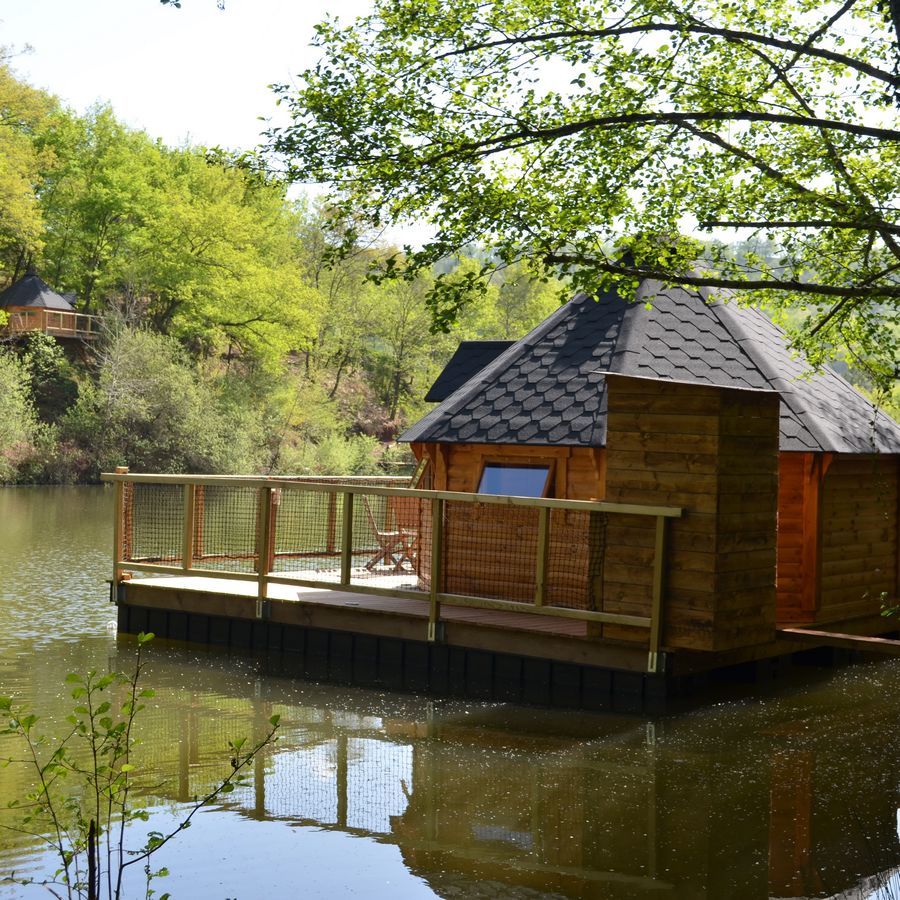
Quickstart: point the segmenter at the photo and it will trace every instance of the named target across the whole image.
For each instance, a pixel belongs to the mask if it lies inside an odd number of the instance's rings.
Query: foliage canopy
[[[377,227],[427,218],[436,228],[434,237],[405,263],[412,273],[477,241],[492,251],[484,270],[526,259],[534,269],[570,272],[575,287],[593,290],[611,281],[661,275],[668,283],[753,290],[769,303],[808,307],[806,337],[894,360],[897,347],[892,335],[900,307],[900,203],[897,38],[886,2],[872,1],[756,3],[752,0],[535,0],[514,4],[488,0],[463,0],[450,6],[420,0],[376,0],[373,13],[348,26],[330,18],[317,28],[323,60],[302,76],[300,88],[276,86],[292,122],[270,133],[270,149],[284,158],[291,179],[330,183],[335,205]],[[697,228],[776,242],[775,258],[681,237]],[[432,300],[439,323],[452,322],[464,297],[459,288],[438,279]]]

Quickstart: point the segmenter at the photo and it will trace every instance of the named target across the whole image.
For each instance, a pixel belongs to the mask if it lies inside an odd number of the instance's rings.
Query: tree
[[[403,401],[415,400],[424,395],[429,382],[419,383],[421,374],[428,378],[430,368],[428,364],[434,351],[433,343],[422,339],[429,329],[430,318],[424,297],[431,280],[424,274],[413,280],[396,279],[382,284],[378,296],[378,315],[374,336],[378,345],[377,355],[380,393],[388,410],[388,419],[396,421]]]
[[[329,19],[316,29],[324,59],[293,85],[275,87],[292,116],[290,124],[270,131],[270,151],[282,158],[291,179],[330,183],[333,204],[377,227],[427,219],[437,231],[420,251],[407,253],[402,265],[411,275],[477,241],[491,252],[483,272],[526,260],[537,273],[569,273],[572,287],[593,291],[612,282],[652,277],[690,286],[749,290],[776,306],[802,305],[809,311],[802,337],[820,347],[843,342],[892,370],[899,346],[889,326],[900,315],[900,155],[898,41],[887,3],[876,0],[758,4],[752,0],[537,0],[524,4],[469,0],[446,6],[415,0],[377,0],[373,13],[348,26]],[[778,243],[775,260],[679,236],[695,227]],[[438,277],[431,300],[437,324],[444,327],[455,318],[470,285]]]
[[[53,151],[56,164],[43,180],[38,192],[47,226],[45,245],[41,260],[45,272],[54,285],[74,291],[87,312],[97,312],[102,300],[120,281],[120,261],[135,253],[135,239],[153,218],[162,153],[144,133],[129,129],[118,120],[109,106],[97,106],[81,117],[65,111],[57,113],[41,142]]]
[[[299,277],[295,214],[280,183],[263,178],[224,155],[193,148],[171,149],[120,123],[108,107],[97,107],[83,117],[58,114],[43,141],[53,149],[58,165],[44,180],[39,193],[47,225],[43,265],[54,285],[75,290],[86,311],[102,312],[115,305],[132,324],[150,323],[155,330],[176,336],[200,354],[239,352],[277,366],[286,351],[302,341],[310,325],[306,290]]]
[[[53,108],[53,101],[49,96],[19,81],[10,68],[11,52],[0,45],[0,274],[7,275],[3,270],[5,261],[10,281],[20,273],[40,245],[43,222],[34,189],[43,168],[51,162],[51,156],[40,149],[34,138]]]
[[[92,477],[125,463],[137,470],[163,472],[221,472],[252,471],[258,467],[257,427],[250,410],[237,411],[221,402],[215,379],[205,379],[174,339],[151,333],[125,329],[108,335],[99,353],[99,368],[96,383],[84,381],[77,401],[61,421],[62,438],[82,447],[89,456]]]
[[[17,466],[28,456],[36,425],[36,419],[29,391],[29,373],[13,353],[5,350],[0,350],[0,482],[11,480],[15,475]]]

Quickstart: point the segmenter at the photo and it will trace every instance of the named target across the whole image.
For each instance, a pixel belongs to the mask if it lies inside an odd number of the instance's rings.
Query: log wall
[[[883,600],[896,601],[898,594],[898,476],[896,456],[836,456],[826,472],[821,489],[821,533],[819,605],[815,621],[821,623],[878,614]]]
[[[686,510],[682,519],[669,521],[664,593],[664,646],[714,651],[767,642],[774,636],[778,442],[778,396],[773,394],[609,376],[608,383],[607,481],[605,498],[610,501],[679,506]],[[650,609],[654,522],[632,517],[610,516],[602,595],[602,610],[647,615]],[[606,625],[605,637],[637,638],[636,633]]]
[[[605,480],[604,448],[501,445],[465,443],[455,444],[431,444],[413,443],[411,447],[418,459],[429,458],[434,474],[433,489],[466,492],[476,492],[485,462],[547,465],[551,462],[554,466],[553,497],[577,500],[602,500]]]
[[[463,444],[413,445],[417,456],[431,460],[436,490],[476,491],[484,461],[554,463],[555,497],[685,508],[684,518],[670,522],[665,570],[663,644],[668,647],[716,651],[768,642],[774,637],[776,537],[778,482],[778,398],[776,394],[610,376],[608,380],[609,415],[606,449]],[[655,518],[611,514],[595,518],[567,513],[552,523],[547,603],[644,616],[651,615]],[[448,573],[446,591],[528,601],[534,596],[533,562],[538,522],[507,510],[467,508],[454,511],[449,504],[446,524]],[[646,642],[646,630],[604,625],[601,635],[609,639]]]
[[[780,454],[779,476],[779,497],[777,551],[777,619],[779,624],[813,622],[818,599],[818,580],[815,574],[815,555],[818,539],[818,481],[813,479],[813,460],[816,455],[809,453],[784,452]],[[812,577],[804,577],[807,571],[812,571]]]
[[[884,601],[894,602],[900,592],[898,581],[898,457],[894,455],[848,455],[784,452],[780,462],[777,615],[779,624],[824,624],[878,615]]]

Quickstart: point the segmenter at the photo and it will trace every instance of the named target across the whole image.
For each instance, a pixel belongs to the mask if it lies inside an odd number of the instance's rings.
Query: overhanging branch
[[[784,280],[769,278],[750,278],[746,279],[728,278],[716,275],[681,274],[647,267],[629,266],[604,260],[563,253],[544,254],[543,261],[548,265],[577,265],[616,275],[641,279],[654,279],[665,283],[686,286],[716,288],[730,290],[764,290],[807,294],[851,300],[889,299],[894,300],[900,299],[900,284],[875,286],[868,285],[850,286],[829,285],[816,282],[802,282],[794,279]]]
[[[812,219],[807,220],[738,221],[722,220],[714,220],[699,222],[699,227],[703,229],[720,228],[755,229],[799,228],[820,229],[828,228],[867,231],[886,231],[900,236],[900,225],[890,225],[880,221],[874,222]]]
[[[509,36],[490,41],[474,42],[435,56],[435,61],[461,56],[487,49],[564,40],[594,40],[655,32],[670,33],[688,33],[719,37],[730,42],[749,42],[819,58],[842,65],[881,81],[893,87],[900,87],[900,76],[845,54],[823,48],[812,46],[807,43],[748,31],[713,26],[700,23],[669,23],[649,22],[647,23],[598,29],[564,29],[538,34]]]
[[[879,140],[900,143],[900,130],[883,128],[857,123],[784,113],[772,113],[748,110],[702,110],[687,112],[665,112],[629,113],[597,117],[546,128],[525,127],[483,140],[462,143],[452,149],[425,158],[427,163],[466,154],[485,156],[538,142],[550,141],[587,131],[634,126],[668,124],[689,126],[695,123],[721,122],[726,123],[740,123],[759,122],[831,130]]]

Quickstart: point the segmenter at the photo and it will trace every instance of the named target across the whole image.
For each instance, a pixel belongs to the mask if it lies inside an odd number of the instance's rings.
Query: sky
[[[216,0],[182,0],[182,9],[164,6],[157,0],[0,0],[0,44],[19,50],[30,44],[34,51],[16,56],[12,65],[21,78],[52,93],[80,113],[96,101],[109,102],[119,118],[172,146],[188,143],[246,150],[257,144],[265,123],[258,120],[279,115],[269,83],[295,81],[298,74],[318,60],[318,51],[310,46],[314,24],[330,12],[348,23],[368,9],[368,0],[331,0],[323,6],[307,0],[225,0],[225,10],[218,10]]]

